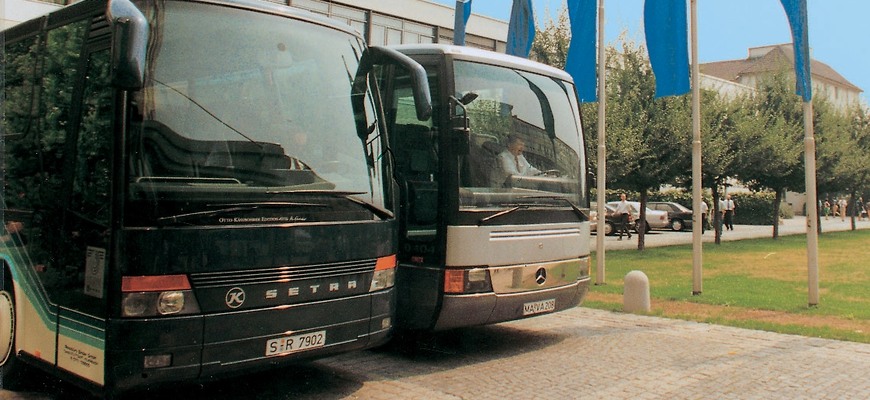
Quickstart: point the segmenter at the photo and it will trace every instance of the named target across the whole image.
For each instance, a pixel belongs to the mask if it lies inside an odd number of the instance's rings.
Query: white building
[[[779,44],[752,48],[748,49],[748,55],[746,59],[720,61],[700,64],[701,74],[745,87],[752,88],[757,86],[760,80],[769,75],[781,71],[789,71],[794,78],[794,52],[791,44]],[[814,95],[824,97],[838,108],[845,109],[851,106],[861,105],[861,94],[863,90],[850,82],[828,65],[815,59],[811,59],[811,78]]]

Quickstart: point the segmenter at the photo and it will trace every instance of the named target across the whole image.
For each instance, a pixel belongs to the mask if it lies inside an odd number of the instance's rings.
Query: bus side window
[[[111,197],[112,112],[111,111],[112,93],[109,84],[109,52],[107,48],[90,54],[81,103],[81,121],[77,137],[71,200],[67,211],[68,235],[73,241],[73,259],[77,277],[73,284],[74,292],[101,299],[104,295],[104,281],[109,243],[109,233]],[[84,302],[89,302],[85,297]]]
[[[79,74],[80,60],[77,56],[81,51],[89,20],[52,29],[43,39],[47,43],[30,42],[26,53],[15,54],[5,70],[13,73],[14,78],[5,83],[5,88],[11,96],[7,97],[8,103],[3,109],[14,112],[7,114],[11,136],[6,138],[4,183],[6,206],[24,211],[31,217],[23,222],[26,239],[24,243],[29,267],[34,268],[49,297],[56,300],[62,288],[74,279],[74,273],[67,268],[71,261],[62,230],[64,201],[69,198],[69,188],[64,183],[68,138],[74,119],[71,114],[76,79]],[[28,82],[31,73],[33,81]]]

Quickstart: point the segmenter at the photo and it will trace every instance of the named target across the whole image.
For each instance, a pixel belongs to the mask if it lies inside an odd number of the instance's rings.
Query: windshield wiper
[[[478,227],[484,223],[489,221],[503,216],[514,212],[520,209],[525,209],[529,208],[529,205],[518,205],[511,208],[504,210],[481,219],[478,222]]]
[[[318,190],[289,190],[287,191],[269,191],[268,194],[293,194],[308,195],[312,194],[319,195],[326,195],[346,199],[364,207],[382,219],[394,218],[394,213],[391,211],[373,204],[354,197],[352,196],[357,195],[366,194],[366,192],[346,191]]]
[[[187,220],[204,217],[211,217],[223,214],[241,211],[249,211],[261,208],[276,207],[324,207],[323,205],[310,203],[292,202],[254,202],[250,203],[243,203],[223,204],[231,207],[212,210],[193,212],[157,218],[157,222],[164,223],[181,223]]]
[[[562,201],[566,202],[579,217],[581,222],[589,221],[590,220],[589,216],[572,202],[568,199],[564,197],[552,195],[548,196],[542,195],[535,196],[523,196],[519,198],[524,199],[544,199]]]
[[[487,217],[483,218],[478,221],[478,226],[497,218],[501,217],[522,209],[528,209],[532,207],[537,207],[544,206],[547,204],[534,203],[536,204],[517,204],[505,210],[498,212]],[[560,196],[523,196],[518,199],[537,199],[560,200],[566,202],[580,218],[580,222],[584,222],[589,220],[588,215],[581,210],[568,199]]]

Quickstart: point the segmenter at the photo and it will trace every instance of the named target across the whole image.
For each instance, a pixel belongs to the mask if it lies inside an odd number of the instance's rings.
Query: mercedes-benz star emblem
[[[245,299],[245,294],[244,290],[238,287],[234,287],[226,293],[225,302],[227,306],[234,309],[240,307],[244,303]]]
[[[542,285],[546,282],[547,277],[547,273],[545,268],[539,268],[536,272],[535,280],[537,284]]]

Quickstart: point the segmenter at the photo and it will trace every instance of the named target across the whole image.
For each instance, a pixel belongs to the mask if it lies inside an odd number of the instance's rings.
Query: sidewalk
[[[693,244],[693,234],[691,230],[678,232],[654,230],[645,235],[645,247],[655,247],[686,244]],[[735,225],[733,231],[723,231],[721,241],[730,241],[757,238],[773,238],[773,227],[769,225]],[[785,220],[779,227],[779,236],[806,234],[807,226],[806,216],[795,216],[794,218]],[[633,234],[631,240],[624,239],[618,242],[618,236],[605,236],[605,250],[616,250],[637,249],[638,234]],[[826,232],[847,231],[852,229],[851,220],[847,217],[844,221],[839,218],[821,219],[822,235]],[[708,230],[703,235],[703,243],[715,243],[715,232]],[[858,221],[856,218],[856,229],[870,229],[870,220]],[[591,247],[593,252],[596,252],[597,238],[593,233]]]

